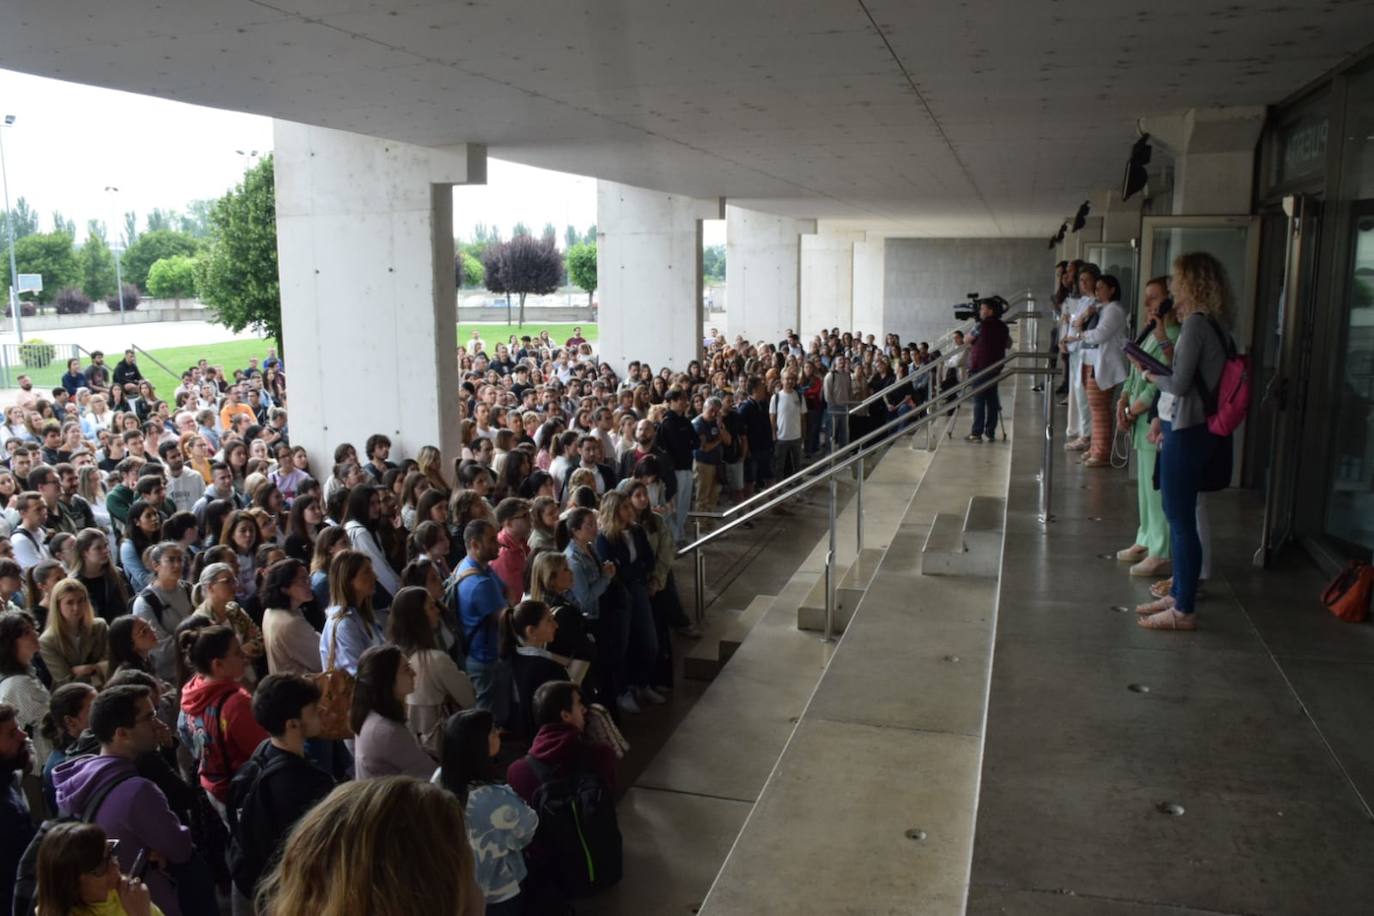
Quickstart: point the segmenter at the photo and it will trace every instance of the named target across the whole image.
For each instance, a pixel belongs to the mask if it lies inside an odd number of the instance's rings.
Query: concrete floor
[[[1136,627],[1130,609],[1145,598],[1148,582],[1128,577],[1124,566],[1097,556],[1130,544],[1135,530],[1134,485],[1122,471],[1093,471],[1060,462],[1054,504],[1057,519],[1046,536],[1035,519],[1040,444],[1024,436],[1015,446],[968,913],[1130,916],[1209,914],[1349,914],[1374,912],[1374,822],[1367,802],[1374,797],[1374,739],[1369,702],[1374,695],[1374,627],[1340,623],[1319,605],[1323,579],[1301,556],[1290,555],[1273,570],[1250,567],[1261,509],[1250,493],[1231,491],[1208,496],[1214,531],[1214,570],[1194,633],[1149,632]],[[1035,416],[1039,395],[1019,400],[1017,418]],[[1182,805],[1179,817],[1159,812],[1160,804]]]

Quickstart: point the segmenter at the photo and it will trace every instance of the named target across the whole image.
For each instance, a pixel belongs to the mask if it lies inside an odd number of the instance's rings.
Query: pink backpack
[[[1251,399],[1251,361],[1248,355],[1238,354],[1230,337],[1224,333],[1215,321],[1209,317],[1208,322],[1220,340],[1226,353],[1226,358],[1215,395],[1208,391],[1200,373],[1198,377],[1208,409],[1207,425],[1210,432],[1223,437],[1231,435],[1245,419]]]

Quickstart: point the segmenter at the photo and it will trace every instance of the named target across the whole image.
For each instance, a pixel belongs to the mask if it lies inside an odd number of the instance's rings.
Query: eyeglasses
[[[88,874],[95,875],[103,875],[115,861],[117,852],[120,842],[118,839],[106,839],[104,854],[99,864],[93,869],[88,872]]]

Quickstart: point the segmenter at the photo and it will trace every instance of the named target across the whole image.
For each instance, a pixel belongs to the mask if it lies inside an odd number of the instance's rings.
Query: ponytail
[[[543,601],[525,600],[512,607],[505,608],[501,613],[499,620],[500,644],[500,657],[505,658],[513,657],[521,644],[526,630],[539,625],[548,609]]]
[[[88,696],[96,694],[95,688],[85,683],[74,682],[63,685],[55,690],[50,697],[49,706],[41,721],[40,732],[50,745],[59,750],[66,751],[77,738],[67,733],[65,720],[69,717],[77,717]]]

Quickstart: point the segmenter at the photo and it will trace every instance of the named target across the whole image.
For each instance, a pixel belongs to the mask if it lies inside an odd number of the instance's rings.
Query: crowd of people
[[[1120,452],[1134,452],[1139,526],[1133,543],[1117,551],[1117,559],[1130,565],[1131,575],[1159,578],[1150,588],[1155,600],[1137,606],[1138,624],[1148,629],[1194,630],[1200,585],[1210,574],[1210,538],[1203,492],[1229,484],[1231,439],[1208,428],[1221,407],[1223,371],[1237,348],[1225,325],[1235,302],[1224,267],[1208,253],[1187,253],[1176,258],[1171,275],[1153,278],[1145,285],[1145,326],[1132,338],[1119,279],[1084,261],[1061,262],[1056,268],[1056,289],[1052,300],[1059,316],[1056,342],[1067,376],[1058,393],[1065,396],[1068,413],[1065,450],[1082,453],[1083,468],[1125,467],[1125,461],[1113,463],[1114,436],[1127,439]],[[1144,358],[1127,354],[1128,341],[1138,347]],[[1242,412],[1248,398],[1234,398]]]
[[[133,350],[112,368],[98,352],[85,367],[75,360],[48,397],[25,380],[0,436],[0,769],[8,779],[0,804],[0,896],[21,913],[298,913],[307,899],[324,913],[389,913],[436,912],[433,899],[453,899],[452,913],[566,913],[572,900],[618,881],[622,855],[614,808],[615,766],[627,747],[618,725],[666,702],[673,688],[673,634],[697,635],[678,590],[672,560],[686,538],[688,513],[743,499],[823,450],[920,407],[929,387],[899,381],[939,357],[938,350],[831,329],[804,343],[790,330],[779,343],[730,342],[712,330],[700,357],[678,373],[633,362],[621,378],[582,339],[514,338],[490,349],[480,341],[459,350],[461,455],[443,456],[433,445],[395,461],[386,435],[338,445],[326,461],[289,442],[287,368],[274,351],[231,373],[202,361],[186,369],[169,403],[142,375]],[[361,888],[369,869],[330,866],[377,852],[384,835],[395,874]],[[404,884],[404,876],[442,865],[444,880]],[[851,418],[849,407],[887,390]]]

